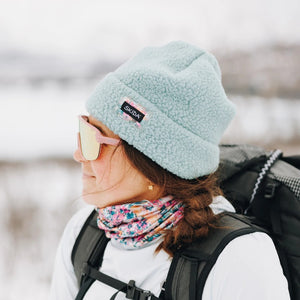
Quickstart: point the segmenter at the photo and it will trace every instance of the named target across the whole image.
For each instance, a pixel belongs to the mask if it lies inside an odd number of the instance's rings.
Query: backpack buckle
[[[271,199],[273,198],[275,194],[275,190],[277,186],[275,183],[268,183],[265,187],[265,192],[264,197],[267,199]]]
[[[85,276],[87,275],[88,277],[90,273],[90,267],[88,263],[86,261],[84,264],[83,262],[82,269],[82,274],[80,275]]]
[[[135,286],[135,281],[131,279],[127,285],[126,298],[129,299],[133,299],[146,300],[151,299],[151,298],[153,294],[149,291],[140,289]]]
[[[142,291],[140,295],[139,300],[146,300],[151,299],[152,293],[149,291]]]
[[[134,299],[134,297],[136,290],[135,282],[134,280],[130,280],[128,284],[127,285],[126,298],[130,299]]]

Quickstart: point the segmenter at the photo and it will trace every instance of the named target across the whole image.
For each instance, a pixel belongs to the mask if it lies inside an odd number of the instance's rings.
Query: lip
[[[88,179],[95,178],[95,176],[84,173],[82,175],[83,180],[84,179]]]

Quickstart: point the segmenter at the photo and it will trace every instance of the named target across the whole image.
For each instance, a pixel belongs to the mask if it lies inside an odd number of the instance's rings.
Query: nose
[[[78,149],[74,152],[73,157],[73,158],[75,161],[80,163],[87,162],[87,161],[82,155],[80,149]]]

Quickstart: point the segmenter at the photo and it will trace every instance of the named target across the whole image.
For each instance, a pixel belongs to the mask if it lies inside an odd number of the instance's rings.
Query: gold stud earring
[[[149,190],[153,190],[154,189],[154,185],[149,185],[148,188]]]

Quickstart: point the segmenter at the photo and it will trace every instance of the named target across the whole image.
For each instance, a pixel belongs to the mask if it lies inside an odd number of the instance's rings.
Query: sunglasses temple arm
[[[99,132],[97,132],[96,137],[97,143],[98,141],[101,145],[102,143],[107,144],[117,146],[120,142],[122,140],[113,138],[105,137],[100,135]]]

